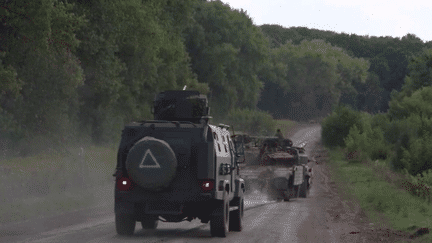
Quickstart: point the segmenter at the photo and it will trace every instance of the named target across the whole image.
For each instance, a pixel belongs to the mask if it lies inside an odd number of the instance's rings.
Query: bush
[[[412,115],[414,116],[411,116],[406,119],[398,120],[394,120],[388,123],[387,127],[385,128],[384,129],[384,136],[387,141],[392,144],[395,144],[400,143],[402,138],[404,137],[413,138],[411,137],[416,137],[420,129],[421,125],[421,121],[418,116]]]
[[[388,125],[390,122],[390,120],[387,114],[381,113],[379,113],[372,116],[370,121],[372,129],[373,128],[379,128],[384,132],[388,126]]]
[[[405,179],[401,181],[403,187],[413,195],[414,195],[421,198],[426,199],[430,202],[431,202],[432,196],[431,192],[432,178],[432,170],[423,171],[421,174],[417,174],[416,176],[411,175],[410,176],[408,171],[404,169],[404,175],[408,175]]]
[[[351,128],[349,133],[345,140],[346,148],[346,154],[348,159],[354,162],[360,162],[369,159],[374,160],[381,159],[385,160],[390,152],[390,148],[384,139],[383,133],[380,127],[376,127],[372,128],[371,123],[372,118],[368,117],[365,114],[361,120],[361,129],[358,129],[357,125],[355,125]]]
[[[429,136],[428,134],[432,134],[432,119],[426,118],[426,117],[413,114],[406,119],[400,120],[393,120],[386,129],[384,136],[389,143],[394,144],[394,149],[396,152],[392,158],[391,161],[393,169],[398,170],[408,169],[410,174],[415,175],[425,170],[423,169],[418,170],[416,165],[411,166],[411,162],[415,164],[420,162],[408,158],[411,154],[419,153],[415,151],[422,151],[422,149],[416,147],[427,141]],[[429,144],[423,144],[426,146]]]
[[[431,118],[432,116],[432,87],[424,87],[419,90],[415,91],[411,96],[407,96],[399,98],[400,99],[395,98],[389,103],[390,107],[388,112],[389,116],[393,119],[403,119],[408,117],[414,114]]]
[[[346,139],[344,139],[346,145],[346,149],[345,151],[346,155],[346,159],[351,162],[361,162],[367,159],[367,140],[368,140],[365,133],[361,133],[356,125],[354,125],[350,130],[350,132]]]
[[[432,186],[432,169],[428,169],[430,170],[423,171],[420,175],[420,177],[418,176],[416,177],[422,181],[420,182],[422,182],[427,185]]]
[[[355,125],[357,125],[357,128],[361,128],[361,121],[360,123],[361,116],[360,112],[355,111],[346,106],[338,106],[335,110],[331,115],[323,120],[322,125],[322,132],[321,132],[323,144],[328,147],[336,147],[338,146],[345,147],[345,143],[344,140],[349,133],[351,128]]]
[[[432,157],[432,136],[428,133],[423,136],[413,140],[409,145],[408,149],[402,148],[402,156],[400,160],[406,170],[412,175],[416,175],[428,170],[432,168],[432,161],[430,160]]]
[[[224,122],[231,126],[234,126],[234,129],[238,131],[239,130],[248,133],[252,135],[264,135],[269,136],[274,135],[276,124],[271,115],[265,112],[256,110],[246,109],[234,109],[229,113]]]

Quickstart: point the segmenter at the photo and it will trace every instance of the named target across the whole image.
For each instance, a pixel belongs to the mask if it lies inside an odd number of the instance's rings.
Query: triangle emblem
[[[154,156],[150,150],[151,149],[147,149],[140,164],[139,163],[139,168],[161,168],[161,167]]]

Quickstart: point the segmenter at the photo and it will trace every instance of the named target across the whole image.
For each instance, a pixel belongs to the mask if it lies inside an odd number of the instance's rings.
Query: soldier
[[[284,137],[280,129],[277,129],[277,131],[275,135],[278,139],[278,145],[281,146],[283,145]]]

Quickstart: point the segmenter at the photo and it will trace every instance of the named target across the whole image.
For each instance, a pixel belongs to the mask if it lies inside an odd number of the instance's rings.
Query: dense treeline
[[[214,114],[219,115],[225,115],[234,108],[245,108],[254,109],[258,100],[259,95],[262,84],[258,77],[259,72],[268,58],[268,44],[267,40],[258,27],[253,25],[250,17],[248,17],[244,11],[231,10],[230,7],[219,2],[208,2],[197,4],[194,14],[194,22],[185,30],[185,44],[190,57],[192,69],[197,75],[198,82],[208,84],[211,91],[211,96],[213,103],[212,109]]]
[[[152,119],[151,106],[154,95],[163,90],[180,89],[187,85],[188,89],[195,89],[210,96],[213,116],[222,117],[233,110],[246,108],[253,115],[262,85],[257,74],[268,56],[268,43],[261,31],[243,11],[231,10],[225,3],[194,0],[156,0],[144,1],[138,0],[116,1],[98,0],[92,1],[64,0],[2,1],[1,16],[0,97],[1,146],[16,147],[22,155],[73,142],[78,138],[88,138],[97,143],[116,141],[124,124],[133,120]]]
[[[255,26],[245,11],[233,9],[219,1],[187,0],[127,0],[123,1],[47,0],[18,1],[3,0],[0,10],[1,21],[0,56],[0,142],[3,148],[14,147],[24,155],[69,143],[84,138],[100,143],[117,141],[124,124],[133,120],[152,119],[151,106],[155,94],[166,89],[180,89],[187,85],[188,89],[195,89],[210,96],[211,114],[219,121],[226,119],[236,124],[240,121],[255,132],[274,133],[269,113],[275,118],[289,118],[297,120],[307,120],[327,116],[338,103],[346,103],[357,109],[374,113],[387,110],[390,98],[394,96],[394,102],[403,102],[404,93],[390,95],[393,89],[400,91],[406,79],[406,95],[410,94],[428,80],[414,71],[405,79],[409,69],[417,70],[414,62],[408,65],[415,55],[423,53],[425,47],[432,47],[432,42],[425,43],[410,33],[401,39],[386,37],[367,37],[301,28],[285,28],[271,25]]]
[[[389,109],[388,103],[391,98],[391,93],[393,90],[400,91],[404,83],[405,77],[408,73],[408,63],[411,58],[420,54],[426,49],[432,48],[432,40],[425,43],[413,34],[408,34],[401,38],[390,37],[359,36],[354,34],[338,33],[300,27],[285,28],[277,25],[264,25],[260,28],[269,37],[271,48],[278,48],[284,45],[287,41],[291,41],[293,44],[298,45],[305,40],[311,41],[315,39],[319,39],[341,48],[352,57],[365,59],[369,61],[368,78],[367,82],[354,82],[353,86],[355,90],[348,90],[343,92],[340,100],[341,103],[347,104],[356,109],[366,111],[370,113],[385,112]],[[278,95],[274,93],[268,96]],[[274,83],[265,84],[270,86]]]
[[[421,54],[410,59],[408,65],[408,74],[399,92],[393,90],[388,112],[372,115],[368,113],[356,111],[344,106],[339,107],[328,117],[323,120],[322,131],[323,142],[330,147],[339,146],[345,148],[347,160],[355,162],[362,162],[366,160],[385,160],[392,169],[411,175],[411,182],[416,190],[412,192],[417,195],[428,195],[430,189],[424,185],[432,186],[432,163],[431,159],[432,153],[432,49],[427,49]]]
[[[258,107],[264,110],[271,112],[275,118],[288,118],[296,120],[309,120],[318,116],[324,117],[331,112],[333,106],[339,103],[342,94],[355,92],[354,86],[359,83],[362,84],[370,81],[371,79],[367,72],[369,65],[367,61],[361,58],[354,58],[350,56],[342,49],[331,45],[321,40],[304,40],[298,45],[289,42],[276,48],[271,49],[270,56],[270,60],[261,76],[264,83],[264,87]]]
[[[39,144],[49,147],[54,143],[58,144],[70,142],[80,135],[90,134],[94,142],[110,141],[113,131],[118,134],[125,121],[151,117],[149,104],[156,91],[166,89],[176,89],[184,85],[205,89],[204,85],[200,86],[189,65],[188,57],[181,38],[182,26],[186,26],[186,20],[191,18],[192,1],[95,1],[73,1],[39,0],[35,1],[3,1],[1,33],[7,38],[1,38],[1,67],[0,71],[2,91],[0,95],[1,109],[0,119],[2,136],[14,141],[21,140],[23,149]]]

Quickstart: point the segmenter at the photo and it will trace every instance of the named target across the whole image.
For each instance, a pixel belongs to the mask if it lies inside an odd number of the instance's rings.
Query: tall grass
[[[354,195],[358,200],[361,206],[365,211],[369,218],[378,225],[382,223],[381,215],[386,219],[390,226],[397,230],[402,230],[409,231],[413,228],[424,227],[432,227],[432,206],[420,198],[414,197],[407,191],[402,189],[397,185],[388,182],[385,177],[385,171],[391,171],[388,165],[385,161],[376,161],[374,165],[363,163],[351,163],[344,159],[344,151],[341,149],[335,149],[330,151],[330,164],[337,176],[334,178],[336,182],[346,189],[346,193]],[[403,182],[403,178],[392,178],[396,181]],[[427,236],[427,240],[432,240],[432,237]]]

